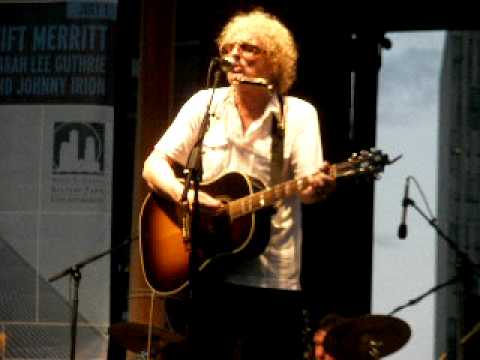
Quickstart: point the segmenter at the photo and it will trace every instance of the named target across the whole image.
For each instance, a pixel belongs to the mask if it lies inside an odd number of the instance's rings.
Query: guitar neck
[[[227,205],[227,210],[231,219],[233,219],[249,214],[253,212],[272,205],[276,202],[285,198],[287,198],[297,194],[306,188],[309,184],[308,177],[303,177],[299,179],[295,179],[284,182],[235,200],[230,201]],[[353,168],[351,163],[347,162],[342,162],[330,166],[330,175],[336,178],[344,177],[356,174],[358,171]]]

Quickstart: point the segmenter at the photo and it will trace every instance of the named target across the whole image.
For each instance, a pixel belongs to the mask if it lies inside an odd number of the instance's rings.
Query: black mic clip
[[[414,201],[408,197],[405,197],[402,201],[402,205],[403,207],[407,207],[413,205],[414,205]]]
[[[410,178],[409,175],[406,179],[405,183],[404,196],[402,202],[402,211],[401,222],[398,229],[398,238],[401,239],[405,239],[407,235],[407,227],[406,222],[407,212],[408,206],[413,205],[413,201],[409,198],[409,186]]]

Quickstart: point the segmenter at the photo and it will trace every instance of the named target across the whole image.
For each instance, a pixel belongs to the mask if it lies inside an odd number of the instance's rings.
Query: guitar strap
[[[285,124],[284,113],[284,101],[283,96],[279,94],[278,97],[280,108],[279,114],[278,118],[274,113],[272,124],[272,133],[271,156],[271,185],[278,184],[283,179],[281,179],[283,171],[284,139]]]

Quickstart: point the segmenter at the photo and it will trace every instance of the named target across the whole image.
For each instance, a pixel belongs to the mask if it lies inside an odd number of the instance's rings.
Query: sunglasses
[[[231,53],[235,47],[238,47],[240,53],[244,55],[251,56],[255,56],[265,51],[259,47],[259,46],[244,42],[239,42],[241,43],[231,43],[225,44],[221,47],[220,51],[221,55],[227,55]]]

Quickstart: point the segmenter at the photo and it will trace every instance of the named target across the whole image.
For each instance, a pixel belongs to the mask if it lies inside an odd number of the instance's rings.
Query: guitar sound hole
[[[225,214],[221,215],[213,215],[208,217],[203,217],[200,225],[201,229],[202,238],[200,239],[202,251],[204,256],[208,257],[225,252],[230,251],[229,230],[230,230],[229,219]]]

